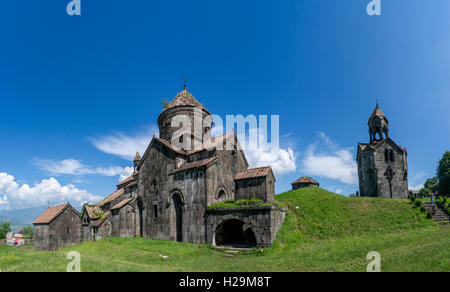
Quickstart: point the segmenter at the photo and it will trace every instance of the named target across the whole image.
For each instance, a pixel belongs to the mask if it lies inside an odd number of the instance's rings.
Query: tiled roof
[[[136,181],[134,181],[132,182],[125,187],[125,188],[129,188],[137,185],[139,183]]]
[[[103,212],[100,207],[96,205],[94,206],[92,206],[86,205],[85,208],[86,211],[89,217],[89,218],[94,219],[98,219],[100,214]]]
[[[166,146],[168,148],[179,154],[184,155],[188,154],[187,153],[181,149],[180,149],[176,147],[166,140],[161,138],[157,138],[155,137],[154,139],[159,142]]]
[[[97,205],[101,206],[112,201],[124,193],[124,189],[122,188],[120,189],[119,189],[110,195],[108,196],[97,204]]]
[[[248,169],[240,172],[235,175],[234,180],[250,179],[251,178],[264,177],[268,176],[271,171],[271,167],[269,166],[265,167],[263,167],[251,169]]]
[[[376,107],[371,115],[369,119],[369,123],[371,119],[375,117],[384,118],[387,120],[386,116],[385,115],[381,110],[378,105],[377,103]]]
[[[177,95],[169,104],[163,111],[165,111],[169,109],[182,106],[199,107],[206,110],[202,104],[198,102],[190,92],[185,88],[184,90],[177,94]]]
[[[71,207],[72,206],[68,203],[64,204],[63,204],[55,206],[49,208],[45,211],[35,220],[34,220],[33,224],[48,224],[61,214],[67,207]]]
[[[315,180],[310,177],[303,176],[305,177],[302,177],[292,183],[292,184],[303,183],[311,183],[319,185],[319,183]]]
[[[198,168],[209,165],[217,160],[217,157],[212,157],[205,159],[196,161],[189,163],[186,164],[175,170],[175,172],[180,172],[191,169]]]
[[[200,152],[204,150],[209,150],[215,148],[221,144],[224,144],[229,138],[234,136],[234,131],[231,132],[217,137],[215,137],[211,138],[210,142],[204,142],[201,149],[188,151],[188,153],[186,154],[191,155]],[[226,150],[226,145],[223,145],[223,150]]]
[[[113,207],[112,206],[111,210],[120,209],[130,202],[133,201],[133,198],[130,198],[126,199],[117,204]]]
[[[134,176],[135,178],[135,175],[139,172],[136,172],[134,173],[129,177],[122,181],[118,184],[116,185],[119,187],[124,185],[135,180]]]
[[[105,213],[103,217],[104,219],[101,218],[99,219],[94,223],[93,224],[94,227],[100,227],[103,223],[111,214],[111,212],[109,211]]]

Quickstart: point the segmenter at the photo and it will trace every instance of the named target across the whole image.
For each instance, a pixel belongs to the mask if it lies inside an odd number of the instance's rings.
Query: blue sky
[[[213,113],[224,117],[228,114],[280,115],[281,153],[278,158],[277,192],[288,190],[292,181],[303,175],[312,175],[327,189],[349,195],[358,189],[354,169],[357,143],[369,141],[367,122],[378,98],[382,109],[390,120],[390,135],[399,144],[407,148],[411,186],[417,187],[428,177],[434,176],[437,162],[449,146],[450,70],[450,2],[446,0],[382,0],[382,16],[368,16],[365,9],[370,0],[327,1],[321,0],[137,1],[82,0],[82,16],[68,16],[65,9],[70,0],[46,1],[8,1],[2,4],[0,23],[0,134],[0,210],[54,204],[60,201],[95,200],[112,192],[121,174],[125,175],[136,146],[144,144],[155,131],[156,120],[161,111],[160,100],[174,97],[182,88],[186,76],[190,92]],[[253,164],[264,164],[256,153],[251,158]]]

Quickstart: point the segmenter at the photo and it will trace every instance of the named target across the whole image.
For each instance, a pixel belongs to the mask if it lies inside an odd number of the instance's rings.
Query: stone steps
[[[224,256],[229,257],[233,257],[237,255],[241,252],[249,252],[254,250],[250,248],[240,248],[228,246],[216,246],[216,249],[224,253]]]
[[[433,220],[439,223],[450,223],[450,216],[438,206],[435,204],[429,203],[425,203],[423,204],[427,211],[427,212],[431,212],[433,215]]]

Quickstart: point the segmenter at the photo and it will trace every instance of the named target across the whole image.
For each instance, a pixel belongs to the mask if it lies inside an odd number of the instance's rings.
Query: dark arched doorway
[[[219,225],[216,231],[215,236],[215,241],[216,245],[221,246],[227,246],[247,248],[248,247],[255,247],[257,243],[255,235],[252,229],[247,226],[243,221],[235,219],[231,219],[223,222]]]
[[[183,204],[182,196],[178,193],[173,194],[173,200],[175,212],[176,222],[176,241],[178,242],[182,242],[183,240],[182,232],[183,232],[182,228],[183,222],[183,212],[182,208]]]
[[[139,234],[142,239],[143,235],[143,204],[141,200],[138,200],[137,204],[138,206],[138,210],[139,216],[138,221],[139,219]]]

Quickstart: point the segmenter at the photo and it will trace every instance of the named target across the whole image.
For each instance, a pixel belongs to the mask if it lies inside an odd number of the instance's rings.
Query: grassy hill
[[[154,240],[115,238],[107,239],[96,242],[87,242],[55,252],[39,251],[30,246],[15,249],[8,247],[0,246],[0,270],[5,271],[64,271],[68,262],[65,258],[67,252],[76,250],[81,253],[82,258],[81,265],[82,271],[263,271],[365,271],[368,263],[366,256],[369,251],[378,251],[382,256],[382,271],[450,271],[450,226],[439,226],[412,207],[407,201],[398,200],[360,198],[347,198],[316,187],[289,192],[277,196],[277,201],[288,209],[288,216],[278,235],[273,247],[249,253],[243,253],[231,258],[210,246]],[[169,256],[164,260],[161,255]]]

